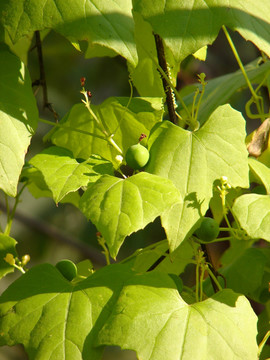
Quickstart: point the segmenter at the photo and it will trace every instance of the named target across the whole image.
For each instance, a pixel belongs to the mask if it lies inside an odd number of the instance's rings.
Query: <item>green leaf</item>
[[[129,146],[138,142],[141,132],[148,136],[150,130],[157,122],[161,121],[163,113],[161,98],[133,98],[128,106],[128,98],[109,98],[99,105],[90,105],[97,116],[104,125],[107,130],[108,134],[114,134],[113,139],[122,150],[124,154]],[[118,154],[114,148],[108,145],[102,132],[98,129],[96,124],[86,108],[83,104],[76,104],[70,111],[61,121],[63,125],[68,126],[93,133],[98,136],[104,137],[104,140],[96,137],[82,134],[77,132],[62,128],[55,130],[51,138],[55,145],[69,149],[73,152],[74,157],[87,159],[92,154],[98,154],[116,164],[115,157]]]
[[[223,268],[221,272],[226,279],[226,286],[230,288],[236,292],[246,295],[251,295],[261,284],[264,272],[264,268],[267,260],[266,256],[259,249],[253,248],[249,248],[241,255],[231,264],[227,267]]]
[[[6,45],[0,43],[0,126],[1,130],[0,135],[0,188],[9,196],[16,196],[17,192],[17,186],[24,160],[31,138],[34,133],[38,119],[38,114],[35,99],[32,92],[31,81],[27,70],[22,62],[16,56],[9,52]]]
[[[251,237],[255,239],[261,238],[265,240],[270,241],[270,195],[247,194],[241,196],[237,198],[233,206],[232,211],[239,221],[241,226],[247,233]]]
[[[246,40],[250,40],[262,50],[270,56],[270,35],[269,31],[270,15],[270,6],[269,2],[264,2],[256,3],[252,0],[246,0],[244,6],[241,1],[229,0],[220,0],[218,3],[214,0],[208,0],[207,3],[202,1],[191,2],[187,0],[163,1],[157,1],[153,4],[147,0],[133,0],[133,9],[141,14],[145,20],[151,24],[153,31],[161,36],[164,40],[165,44],[173,54],[176,62],[180,63],[185,58],[189,55],[194,53],[206,45],[212,44],[217,36],[222,25],[227,25],[232,29],[238,31]]]
[[[91,0],[79,0],[51,1],[45,4],[43,0],[2,0],[0,6],[0,20],[9,33],[13,42],[17,42],[21,37],[37,30],[52,29],[66,37],[72,42],[76,42],[83,40],[89,42],[88,57],[93,50],[93,56],[97,55],[103,47],[108,49],[110,55],[117,53],[124,57],[131,63],[135,65],[137,61],[137,56],[134,41],[134,26],[131,11],[131,0],[101,0],[98,2]],[[100,53],[103,57],[104,51]]]
[[[248,187],[249,183],[248,176],[248,156],[245,144],[245,121],[239,112],[235,111],[228,104],[218,108],[198,131],[192,132],[183,129],[169,122],[164,122],[154,128],[150,136],[148,143],[150,150],[150,161],[146,168],[148,172],[171,179],[179,190],[184,200],[184,205],[176,204],[160,217],[168,237],[171,250],[175,250],[185,238],[192,233],[195,224],[208,208],[212,194],[213,182],[225,175],[232,187]]]
[[[142,16],[138,12],[133,11],[133,15],[135,26],[135,39],[137,47],[138,57],[138,64],[136,68],[129,66],[130,75],[135,86],[141,96],[151,96],[164,97],[165,95],[162,83],[161,74],[157,71],[157,67],[153,59],[149,55],[149,51],[158,62],[156,54],[156,47],[155,42],[150,24],[143,20]]]
[[[106,175],[102,177],[85,192],[80,201],[80,208],[84,215],[93,222],[101,233],[105,240],[112,256],[116,257],[120,247],[124,241],[125,237],[138,230],[143,228],[166,210],[171,207],[173,203],[181,201],[178,191],[171,181],[167,179],[147,173],[142,172],[126,179],[122,179]]]
[[[18,343],[23,344],[31,360],[41,359],[46,360],[55,359],[78,360],[100,360],[104,347],[95,348],[93,343],[99,330],[105,322],[110,312],[110,309],[127,278],[131,277],[132,273],[122,265],[114,265],[103,268],[85,280],[80,282],[76,285],[66,280],[54,266],[48,264],[44,264],[32,268],[13,283],[0,297],[0,345],[6,344],[10,346]]]
[[[17,243],[14,239],[6,235],[2,234],[0,234],[0,278],[1,278],[7,274],[12,272],[14,271],[14,267],[7,263],[4,259],[5,258],[7,254],[11,254],[15,257],[17,257],[17,253],[16,252],[15,247]]]
[[[29,162],[42,173],[45,182],[49,190],[52,192],[54,201],[57,203],[63,199],[68,193],[77,191],[81,187],[86,186],[90,183],[95,182],[101,175],[106,174],[113,175],[113,167],[111,163],[97,155],[93,155],[85,161],[81,162],[74,158],[71,152],[67,149],[56,147],[50,147],[33,157]]]
[[[259,183],[262,183],[264,186],[266,190],[268,195],[270,195],[270,169],[265,165],[257,160],[253,158],[249,158],[249,166],[251,170],[251,171],[256,178],[259,179]]]
[[[202,302],[189,305],[183,301],[178,292],[168,281],[167,275],[155,271],[132,279],[123,289],[108,320],[98,335],[98,345],[117,345],[124,349],[131,349],[136,351],[139,359],[144,360],[161,360],[165,359],[176,360],[185,360],[218,359],[222,360],[235,359],[243,359],[252,360],[256,359],[257,347],[256,341],[257,327],[257,318],[246,298],[234,293],[230,290],[223,290],[212,297]]]
[[[239,90],[247,87],[246,81],[241,70],[215,78],[208,81],[205,90],[199,110],[198,115],[198,119],[202,125],[209,117],[214,110],[220,105],[227,103],[234,93],[235,93]],[[258,67],[258,60],[257,60],[245,66],[245,70],[251,82],[259,84],[270,71],[270,60]],[[184,88],[180,93],[181,94],[186,105],[191,108],[193,101],[195,91],[197,88],[202,89],[200,84],[194,84]],[[179,113],[185,116],[184,109]]]
[[[187,265],[193,262],[194,253],[196,253],[196,249],[197,249],[199,245],[194,243],[192,244],[188,241],[183,241],[174,252],[170,254],[156,266],[155,271],[164,272],[179,275],[184,272],[185,269]]]

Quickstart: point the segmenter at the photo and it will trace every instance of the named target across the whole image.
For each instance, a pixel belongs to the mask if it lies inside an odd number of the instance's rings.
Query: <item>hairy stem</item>
[[[166,100],[169,116],[170,121],[175,124],[176,124],[176,117],[174,100],[174,96],[172,88],[171,88],[166,79],[162,76],[162,80],[163,86],[166,96]],[[166,75],[169,77],[169,73],[165,56],[164,48],[163,43],[161,38],[158,34],[154,34],[155,41],[156,45],[158,60],[160,66]]]

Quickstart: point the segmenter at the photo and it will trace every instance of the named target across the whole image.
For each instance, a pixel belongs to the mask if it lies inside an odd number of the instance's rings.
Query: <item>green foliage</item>
[[[0,221],[0,278],[17,269],[23,273],[0,295],[0,346],[22,344],[30,359],[101,360],[105,346],[110,345],[135,351],[138,358],[143,360],[210,359],[266,360],[270,346],[264,345],[269,328],[270,208],[270,141],[266,89],[270,94],[270,3],[238,0],[202,1],[95,0],[78,1],[2,0],[0,5],[0,168],[1,209],[7,213]],[[52,30],[60,34],[87,58],[121,55],[129,72],[131,93],[129,97],[109,97],[99,104],[92,104],[92,94],[85,88],[87,81],[81,77],[82,104],[75,103],[61,119],[54,122],[39,117],[27,65],[27,53],[39,30],[43,39]],[[26,187],[35,198],[49,197],[56,203],[70,203],[96,227],[97,240],[108,265],[97,270],[88,258],[76,264],[66,258],[55,265],[29,263],[30,255],[17,255],[17,241],[10,236],[17,206]],[[198,74],[198,83],[186,86],[177,91],[179,69],[183,69],[191,55],[202,60],[207,55],[207,49],[216,39],[222,29],[240,69],[209,80],[205,73]],[[158,218],[161,222],[162,239],[138,250],[120,261],[118,254],[124,242],[137,231],[147,236],[146,226]],[[244,66],[226,27],[250,41],[262,52],[261,57]],[[43,138],[51,143],[40,151],[29,145],[38,125],[43,122],[53,127]],[[247,130],[255,118],[265,125],[252,138],[260,152],[258,158],[249,157]],[[221,257],[220,268],[216,269],[209,253],[213,245],[226,240],[229,247]],[[37,43],[41,78],[37,83],[43,88],[43,106],[52,110],[47,97],[47,85],[41,58],[41,45]],[[246,87],[250,96],[235,110],[229,102]],[[256,316],[248,299],[266,308]],[[110,256],[118,263],[110,266]],[[175,100],[170,98],[170,91],[174,92]],[[134,89],[140,96],[133,96]]]

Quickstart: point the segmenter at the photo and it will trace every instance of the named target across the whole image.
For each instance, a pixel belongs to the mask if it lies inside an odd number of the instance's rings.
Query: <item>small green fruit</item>
[[[149,153],[147,149],[139,143],[129,147],[127,151],[125,156],[126,162],[129,166],[135,170],[139,170],[140,169],[146,165],[149,159]]]
[[[56,267],[59,271],[66,279],[70,281],[74,279],[77,275],[77,268],[75,264],[70,260],[66,259],[64,259],[60,261],[55,265]]]
[[[217,222],[212,218],[208,217],[204,217],[201,223],[199,228],[195,231],[195,234],[197,237],[205,242],[209,242],[217,238],[217,237],[219,233],[219,226]]]

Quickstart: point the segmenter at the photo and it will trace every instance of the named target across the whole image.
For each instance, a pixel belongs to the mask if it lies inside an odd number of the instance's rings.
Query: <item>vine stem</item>
[[[35,31],[36,45],[38,56],[40,75],[40,79],[34,82],[33,82],[32,86],[41,86],[43,91],[43,107],[48,109],[52,112],[54,117],[57,122],[59,117],[59,116],[54,109],[52,105],[48,100],[47,86],[45,72],[44,63],[43,59],[42,44],[40,35],[40,31]]]
[[[84,89],[80,92],[84,95],[85,99],[86,100],[82,100],[90,114],[92,116],[101,132],[103,133],[105,137],[104,140],[105,140],[113,147],[114,147],[117,152],[121,155],[123,155],[123,153],[121,149],[116,143],[113,139],[114,134],[108,134],[107,130],[106,130],[104,125],[98,118],[94,112],[91,108],[87,93]]]
[[[170,79],[156,60],[152,53],[150,52],[149,52],[147,48],[145,48],[143,44],[139,44],[141,45],[143,49],[154,63],[161,74],[174,92],[175,95],[181,104],[185,111],[189,120],[192,122],[192,116],[188,108],[183,100],[181,96],[173,84]]]
[[[175,124],[176,124],[176,115],[175,110],[174,95],[171,88],[164,77],[162,77],[163,88],[166,95],[166,100],[170,121]],[[155,41],[156,45],[158,60],[160,66],[163,70],[165,74],[169,77],[169,73],[164,50],[163,42],[161,38],[158,34],[154,34]]]
[[[270,330],[268,331],[267,332],[263,339],[259,345],[258,350],[258,360],[260,356],[263,348],[265,344],[270,336]]]
[[[4,233],[5,235],[9,235],[10,233],[12,224],[16,210],[17,207],[19,202],[19,199],[21,195],[27,184],[25,183],[22,187],[20,191],[18,193],[15,198],[15,203],[11,211],[10,210],[7,195],[6,198],[7,218],[7,222]]]
[[[260,117],[262,121],[265,119],[264,114],[260,105],[260,102],[259,97],[256,93],[249,79],[242,62],[234,44],[232,40],[228,31],[224,25],[222,27],[224,33],[231,48],[237,62],[242,72],[247,84],[248,88],[249,88],[255,103]]]

